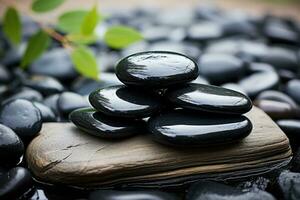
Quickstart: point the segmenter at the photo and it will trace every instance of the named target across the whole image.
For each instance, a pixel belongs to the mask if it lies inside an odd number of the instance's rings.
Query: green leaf
[[[135,42],[139,41],[143,39],[143,36],[136,30],[132,28],[125,26],[120,25],[116,25],[109,28],[106,32],[104,36],[104,40],[107,45],[113,48],[118,49],[126,47],[131,44]]]
[[[65,32],[70,33],[80,33],[81,29],[81,24],[83,23],[84,19],[88,12],[89,11],[81,10],[75,10],[73,11],[69,11],[62,14],[58,19],[58,23],[57,25],[59,29]]]
[[[36,33],[30,38],[26,48],[25,52],[21,61],[21,67],[24,68],[33,61],[39,57],[48,46],[50,41],[50,39],[49,37],[44,31],[40,30]]]
[[[72,51],[71,55],[71,59],[74,65],[75,65],[75,69],[81,74],[84,76],[94,79],[98,80],[98,68],[95,56],[94,56],[93,52],[86,47],[84,46],[80,46],[78,47]]]
[[[74,33],[72,34],[70,34],[66,36],[68,40],[77,44],[92,44],[96,42],[97,40],[97,36],[95,35],[85,35]]]
[[[31,6],[33,11],[38,12],[47,12],[52,10],[56,8],[61,5],[64,1],[65,0],[34,0]]]
[[[21,28],[22,30],[20,18],[18,12],[15,8],[11,7],[9,7],[6,11],[4,15],[3,24],[3,31],[8,39],[14,44],[19,44],[21,40]]]
[[[90,35],[94,33],[94,29],[95,29],[98,23],[101,18],[98,13],[97,8],[97,6],[94,6],[87,14],[84,18],[84,19],[81,25],[81,33],[85,35]]]

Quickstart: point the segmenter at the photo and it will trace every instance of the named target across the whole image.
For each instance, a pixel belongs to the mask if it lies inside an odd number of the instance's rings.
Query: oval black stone
[[[118,139],[128,137],[137,134],[141,133],[144,128],[144,121],[140,120],[134,120],[115,118],[109,117],[102,114],[91,108],[83,108],[73,111],[70,115],[70,120],[80,129],[90,134],[103,138],[114,139]]]
[[[295,144],[300,144],[300,120],[294,119],[281,119],[283,120],[279,120],[276,122],[277,124],[283,131],[288,137],[290,139],[290,143]]]
[[[36,106],[40,111],[43,122],[55,122],[56,120],[56,116],[52,110],[47,106],[41,103],[37,102],[33,102],[34,106]]]
[[[188,109],[201,111],[221,113],[228,114],[242,114],[248,112],[252,108],[252,104],[250,99],[244,95],[238,92],[220,87],[210,85],[198,84],[191,83],[172,89],[168,89],[167,93],[165,94],[169,101],[180,107]]]
[[[111,116],[131,118],[141,118],[148,117],[157,111],[158,111],[161,105],[158,97],[153,94],[143,91],[120,85],[122,86],[114,86],[97,90],[93,92],[89,95],[89,100],[92,106],[97,110],[107,115]]]
[[[292,98],[299,104],[300,104],[300,81],[299,79],[296,79],[289,81],[286,86],[286,91],[288,95]]]
[[[1,124],[0,125],[0,160],[5,161],[5,163],[8,163],[17,164],[24,152],[24,147],[23,143],[13,130]]]
[[[33,188],[33,183],[30,172],[26,169],[22,167],[15,167],[17,168],[13,168],[6,173],[7,174],[2,174],[0,178],[0,199],[8,200],[9,199],[17,199],[23,195],[25,193],[29,191]]]
[[[293,107],[297,108],[298,106],[297,104],[292,98],[285,94],[279,91],[273,90],[268,90],[259,94],[256,98],[256,100],[269,100],[282,102],[290,104]]]
[[[98,200],[102,199],[109,200],[156,200],[177,200],[178,198],[174,195],[168,193],[157,191],[126,191],[106,190],[96,190],[98,191],[91,192],[89,196],[89,200]]]
[[[245,137],[249,135],[252,129],[252,125],[249,119],[244,116],[234,116],[211,115],[207,114],[207,115],[185,112],[181,110],[177,110],[172,112],[166,113],[150,118],[148,122],[148,130],[152,133],[155,140],[163,144],[186,147],[190,147],[214,145],[230,143],[240,140]]]
[[[157,88],[164,88],[175,84],[184,83],[191,81],[197,78],[198,74],[198,68],[196,63],[189,58],[183,55],[176,53],[171,52],[155,51],[150,51],[134,54],[126,57],[119,62],[116,68],[116,73],[118,78],[125,84],[131,86],[137,86]]]
[[[60,112],[63,116],[67,116],[73,111],[80,108],[88,107],[89,105],[88,101],[83,97],[82,96],[75,93],[69,92],[63,92],[59,97],[57,102],[58,108]]]
[[[235,81],[242,77],[246,72],[246,67],[241,59],[238,58],[231,55],[221,54],[205,54],[200,57],[198,65],[199,67],[199,74],[202,75],[208,79],[211,84],[221,84],[233,81]]]
[[[0,110],[0,123],[1,123],[9,127],[13,130],[22,138],[30,138],[37,134],[41,129],[42,125],[42,121],[41,114],[38,108],[36,107],[30,102],[26,100],[22,99],[17,99],[4,103],[6,104],[3,104]]]

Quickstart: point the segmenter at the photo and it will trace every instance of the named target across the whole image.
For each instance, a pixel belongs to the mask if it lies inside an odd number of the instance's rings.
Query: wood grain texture
[[[29,167],[37,179],[44,182],[68,184],[69,185],[89,187],[90,186],[109,186],[119,184],[138,184],[146,186],[154,186],[158,184],[179,184],[199,178],[206,177],[216,178],[224,176],[232,178],[240,176],[259,174],[264,173],[271,169],[276,168],[287,163],[291,158],[291,152],[288,139],[285,135],[269,117],[263,112],[257,108],[253,108],[247,115],[251,120],[254,126],[252,133],[241,142],[229,145],[206,148],[188,149],[189,148],[177,149],[161,145],[151,140],[150,135],[144,134],[135,137],[120,141],[109,141],[97,138],[84,133],[79,130],[71,123],[45,123],[40,134],[32,141],[27,149],[26,157]]]

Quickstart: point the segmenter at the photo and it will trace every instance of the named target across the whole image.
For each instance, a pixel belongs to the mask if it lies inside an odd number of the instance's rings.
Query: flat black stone
[[[88,101],[83,97],[82,96],[75,93],[69,92],[63,92],[59,97],[57,101],[57,105],[59,110],[62,115],[66,117],[73,111],[80,108],[88,107],[89,105]]]
[[[240,140],[245,137],[249,135],[252,129],[252,125],[249,119],[244,116],[232,116],[201,114],[186,112],[180,110],[175,111],[163,113],[157,116],[151,117],[148,121],[148,130],[152,133],[155,140],[161,143],[169,145],[187,147],[192,147],[214,145],[225,144],[235,142]]]
[[[41,75],[50,76],[62,81],[67,81],[76,77],[77,77],[77,73],[74,68],[72,63],[66,50],[62,48],[55,48],[50,51],[47,52],[41,57],[32,64],[29,68],[29,72],[36,75]]]
[[[300,120],[298,119],[281,119],[283,120],[279,120],[276,122],[277,124],[288,137],[290,139],[290,143],[293,144],[300,145]]]
[[[9,164],[17,164],[24,152],[24,147],[23,143],[13,130],[8,127],[1,124],[0,125],[0,160],[4,161],[5,162],[0,165],[11,163]]]
[[[19,137],[24,138],[30,138],[36,135],[41,129],[42,125],[42,121],[41,114],[38,108],[36,107],[30,102],[26,100],[22,99],[17,99],[15,100],[9,101],[2,105],[0,111],[0,123],[1,123],[9,127],[16,132]]]
[[[11,95],[7,98],[6,97],[5,101],[9,101],[17,99],[25,99],[29,101],[38,101],[38,102],[43,100],[43,97],[41,93],[33,89],[25,87],[21,87],[23,88],[18,89],[15,93]]]
[[[60,114],[60,112],[58,106],[58,100],[60,96],[59,94],[53,94],[55,95],[51,95],[44,99],[43,104],[52,109],[52,110],[56,115]]]
[[[92,106],[98,111],[110,116],[130,118],[141,118],[148,117],[158,111],[161,106],[161,104],[158,96],[157,96],[152,93],[139,90],[122,85],[117,86],[113,86],[97,90],[93,92],[89,95],[89,100]]]
[[[275,200],[275,198],[270,194],[264,191],[257,189],[252,191],[246,192],[242,191],[242,189],[235,188],[227,185],[215,182],[205,181],[199,181],[191,186],[188,190],[188,192],[185,199],[188,200],[230,200],[234,199],[238,200],[257,200],[261,199],[270,200]]]
[[[29,191],[33,188],[33,183],[30,172],[26,169],[22,167],[15,167],[17,168],[13,168],[6,173],[1,175],[0,180],[0,199],[7,200],[18,199],[25,193]]]
[[[176,200],[180,199],[175,196],[175,195],[159,191],[153,191],[149,190],[143,191],[125,191],[107,190],[97,190],[95,191],[90,193],[89,198],[89,200],[98,200],[102,199],[109,200]]]
[[[207,78],[211,84],[217,84],[217,85],[229,82],[235,81],[239,79],[245,75],[246,71],[246,67],[242,60],[236,57],[231,55],[221,54],[205,54],[200,57],[198,64],[199,68],[199,74]]]
[[[252,104],[250,99],[246,96],[238,92],[224,88],[216,86],[190,83],[179,87],[173,88],[168,90],[165,95],[169,101],[173,103],[177,106],[188,109],[202,111],[219,113],[230,114],[242,114],[248,112],[252,108]]]
[[[300,104],[300,81],[299,79],[295,79],[290,81],[286,84],[286,93],[292,98],[299,104]]]
[[[154,88],[164,88],[176,84],[185,83],[193,80],[197,78],[198,74],[198,68],[196,63],[189,58],[183,55],[176,53],[170,52],[156,51],[150,52],[144,52],[131,55],[121,60],[118,64],[116,68],[116,73],[118,78],[125,84],[129,86],[151,87]]]
[[[70,115],[70,119],[77,127],[85,132],[102,138],[113,139],[119,139],[128,137],[133,135],[142,133],[144,129],[144,121],[140,120],[136,120],[122,119],[113,117],[109,117],[102,114],[91,108],[84,108],[73,111]]]
[[[269,100],[282,102],[290,104],[293,107],[298,107],[297,103],[290,97],[287,95],[279,91],[273,90],[268,90],[259,94],[256,98],[256,100]]]
[[[50,107],[47,106],[41,103],[37,102],[33,102],[34,106],[36,106],[40,111],[43,123],[44,122],[54,122],[58,120],[56,120],[56,116],[55,114]]]
[[[46,96],[51,95],[57,93],[62,93],[60,92],[64,91],[64,86],[56,79],[48,76],[34,75],[36,76],[31,76],[30,78],[25,80],[23,84],[26,86],[36,90]]]

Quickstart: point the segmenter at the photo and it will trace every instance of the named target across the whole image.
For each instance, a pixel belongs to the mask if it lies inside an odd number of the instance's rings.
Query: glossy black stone
[[[256,98],[256,100],[269,100],[282,102],[290,104],[293,107],[298,107],[297,103],[290,97],[287,95],[279,91],[273,90],[268,90],[259,94]]]
[[[88,101],[83,97],[82,96],[75,93],[69,92],[63,92],[59,97],[57,101],[57,105],[59,110],[62,115],[67,117],[71,112],[77,109],[82,108],[90,106],[89,105]]]
[[[173,103],[177,106],[188,109],[202,111],[219,113],[230,114],[242,114],[248,112],[252,108],[252,104],[250,99],[246,96],[238,92],[220,87],[216,86],[190,83],[179,87],[173,88],[168,90],[165,95],[168,100]]]
[[[142,133],[144,129],[144,121],[140,120],[136,120],[122,119],[113,117],[109,117],[102,114],[91,108],[84,108],[73,111],[70,115],[70,120],[80,129],[88,133],[102,138],[115,139],[119,139],[128,137],[133,135]]]
[[[0,159],[6,163],[6,164],[9,163],[17,164],[24,152],[24,147],[23,143],[13,130],[1,124],[0,125]],[[3,165],[4,163],[0,164]]]
[[[59,94],[53,94],[55,95],[51,95],[44,99],[43,104],[50,108],[51,108],[51,109],[57,116],[60,112],[58,106],[58,100],[60,96]]]
[[[199,68],[199,74],[207,78],[211,84],[217,84],[217,85],[233,81],[235,81],[244,76],[246,72],[246,67],[241,59],[238,58],[231,55],[221,54],[205,54],[200,57],[198,64]]]
[[[147,190],[143,191],[125,191],[107,190],[96,190],[98,191],[91,192],[89,196],[89,200],[100,200],[98,199],[107,200],[178,200],[179,198],[172,194],[166,193],[164,192]]]
[[[277,89],[279,85],[279,77],[277,73],[269,71],[270,72],[261,72],[255,73],[249,76],[244,78],[237,83],[245,90],[245,91],[249,97],[254,98],[260,93],[267,90]]]
[[[188,200],[230,200],[234,199],[245,200],[258,200],[262,199],[269,200],[275,200],[275,198],[270,194],[264,191],[260,190],[254,190],[249,192],[245,192],[240,189],[235,188],[230,186],[215,182],[205,181],[199,181],[191,186],[189,189],[185,199]]]
[[[26,100],[22,99],[18,99],[7,102],[1,106],[0,113],[0,123],[1,123],[9,127],[16,132],[19,137],[24,138],[30,138],[36,135],[41,129],[42,125],[42,121],[41,114],[38,108],[36,107],[30,102]]]
[[[276,122],[278,126],[279,126],[288,137],[290,139],[290,143],[293,144],[300,145],[300,120],[294,119],[282,119],[284,120],[279,120]]]
[[[58,79],[62,81],[66,81],[74,78],[78,75],[77,74],[72,64],[68,54],[66,50],[62,48],[55,48],[50,51],[47,52],[41,57],[37,60],[29,67],[29,71],[33,74],[40,75],[51,76]]]
[[[187,30],[187,40],[202,42],[215,39],[221,38],[223,35],[223,30],[220,24],[215,23],[207,21],[208,22],[205,22],[194,24]]]
[[[8,101],[18,99],[25,99],[29,101],[38,101],[38,102],[43,100],[43,97],[41,93],[37,91],[30,88],[24,87],[21,88],[15,91],[15,93],[9,96],[5,101]]]
[[[130,118],[141,118],[148,117],[158,111],[161,105],[159,98],[152,93],[139,90],[122,85],[118,86],[113,86],[97,90],[93,92],[89,95],[89,100],[92,106],[98,111],[110,116]]]
[[[37,102],[33,102],[34,106],[36,106],[39,110],[41,114],[42,120],[44,122],[54,122],[58,120],[56,120],[56,116],[55,114],[52,110],[52,109],[45,105],[41,103]]]
[[[295,79],[290,81],[289,81],[286,86],[286,93],[292,98],[299,104],[300,104],[300,81],[299,79]]]
[[[225,144],[235,142],[240,140],[245,137],[249,135],[252,129],[252,125],[249,119],[244,116],[225,116],[219,115],[199,114],[187,112],[177,110],[172,112],[163,113],[157,116],[151,117],[148,121],[148,129],[152,134],[155,140],[163,144],[186,147],[190,147],[214,145]]]
[[[27,192],[33,188],[33,181],[32,181],[30,172],[26,169],[22,167],[15,167],[17,168],[13,168],[6,173],[1,175],[0,180],[0,199],[6,200],[19,199],[23,194]]]
[[[297,200],[300,198],[300,173],[296,173],[285,170],[286,171],[281,172],[277,180],[277,184],[278,190],[275,191],[278,192],[278,197],[279,195],[280,199]]]
[[[191,81],[197,78],[198,74],[198,68],[196,63],[189,58],[183,55],[171,52],[154,51],[152,52],[144,52],[131,55],[121,60],[118,64],[116,68],[116,73],[118,78],[125,84],[129,86],[154,87],[152,88],[164,88],[175,84],[184,83]]]
[[[30,78],[25,80],[24,83],[25,86],[32,88],[38,91],[44,95],[46,96],[51,95],[56,93],[60,93],[64,90],[64,86],[56,79],[48,76],[44,76],[36,75],[35,76],[31,76]]]

